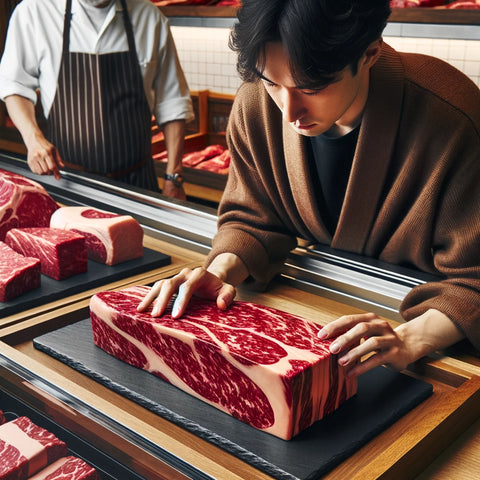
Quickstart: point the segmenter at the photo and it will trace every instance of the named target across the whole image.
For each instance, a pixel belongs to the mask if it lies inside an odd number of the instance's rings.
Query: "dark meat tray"
[[[433,388],[431,384],[404,374],[393,372],[383,367],[376,368],[359,377],[358,393],[335,412],[312,426],[288,442],[256,429],[228,415],[147,372],[136,368],[117,359],[95,346],[89,319],[85,319],[33,339],[35,347],[129,399],[232,454],[258,469],[279,480],[316,480],[337,466],[377,435],[386,429],[432,394]]]
[[[78,436],[52,420],[48,417],[0,388],[0,410],[3,410],[6,420],[10,421],[21,416],[26,416],[37,425],[47,430],[52,433],[67,444],[69,454],[80,458],[96,469],[103,480],[144,480],[146,479],[99,450]]]
[[[142,257],[111,266],[88,260],[88,271],[59,281],[42,274],[40,287],[25,293],[8,302],[0,302],[0,318],[2,318],[54,301],[103,285],[170,264],[171,257],[155,250],[144,247]]]

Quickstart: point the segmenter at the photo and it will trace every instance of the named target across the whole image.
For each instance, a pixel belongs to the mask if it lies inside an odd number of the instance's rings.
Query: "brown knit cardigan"
[[[260,83],[245,83],[236,96],[228,128],[228,139],[232,160],[227,186],[220,205],[218,229],[207,264],[221,252],[233,252],[243,260],[252,278],[261,284],[267,284],[296,244],[297,237],[400,265],[409,266],[441,276],[442,280],[417,286],[405,298],[399,309],[407,321],[431,308],[438,309],[454,321],[476,348],[480,350],[480,90],[466,76],[446,63],[424,55],[400,53],[384,44],[381,57],[371,70],[370,89],[342,210],[335,234],[331,237],[322,219],[322,211],[314,189],[307,151],[307,138],[297,134],[282,118],[281,113]]]

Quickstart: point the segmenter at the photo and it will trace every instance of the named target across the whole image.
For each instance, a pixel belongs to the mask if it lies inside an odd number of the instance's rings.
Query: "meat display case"
[[[67,364],[35,348],[35,339],[78,323],[88,317],[88,303],[92,294],[101,289],[117,289],[136,284],[151,284],[160,279],[173,275],[183,268],[200,265],[209,249],[216,226],[216,213],[207,208],[167,199],[157,194],[151,195],[139,189],[126,189],[117,183],[85,175],[65,174],[61,181],[30,174],[22,155],[2,154],[1,167],[39,181],[59,203],[69,205],[86,205],[134,215],[144,227],[147,246],[170,255],[173,261],[168,265],[102,285],[0,319],[0,396],[9,415],[27,414],[65,438],[73,453],[80,455],[98,467],[105,479],[247,479],[298,478],[288,472],[276,475],[256,463],[250,463],[239,456],[104,385]],[[480,360],[464,350],[457,350],[449,356],[440,353],[415,364],[403,374],[432,384],[434,393],[321,476],[326,479],[414,478],[428,466],[436,456],[480,416]],[[240,287],[238,298],[285,310],[323,324],[343,314],[375,309],[394,325],[401,321],[395,312],[402,297],[412,285],[429,280],[422,274],[309,245],[302,245],[294,251],[267,293],[252,292]]]

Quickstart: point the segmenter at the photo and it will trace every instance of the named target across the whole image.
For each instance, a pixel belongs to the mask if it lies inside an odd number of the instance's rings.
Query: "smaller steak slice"
[[[4,242],[19,253],[25,256],[37,258],[41,261],[41,269],[42,273],[57,280],[61,280],[87,271],[88,265],[87,252],[85,244],[85,238],[80,234],[67,230],[46,227],[13,229],[8,231]]]
[[[113,265],[143,256],[143,231],[139,222],[129,215],[120,215],[88,207],[61,207],[51,216],[50,227],[69,230],[79,233],[85,237],[88,258],[97,262],[109,265]]]
[[[136,309],[150,287],[136,286],[117,291],[98,292],[90,300],[90,316],[95,344],[117,358],[150,372],[190,394],[256,428],[287,440],[336,409],[356,392],[357,383],[355,378],[347,378],[328,348],[332,340],[323,341],[318,338],[319,325],[283,311],[247,302],[236,301],[224,312],[213,302],[193,297],[185,314],[178,320],[172,318],[169,311],[159,318],[152,317],[149,311],[140,313]]]
[[[19,480],[24,480],[30,477],[37,472],[58,459],[68,454],[68,450],[67,445],[53,434],[35,424],[28,417],[19,417],[0,426],[0,480],[12,479]]]
[[[0,241],[0,302],[6,302],[11,300],[30,290],[40,287],[41,275],[41,262],[36,258],[26,257],[16,252],[3,242]]]
[[[33,476],[28,479],[30,480],[102,480],[97,470],[79,458],[72,456],[67,457],[64,457],[56,461]]]
[[[4,415],[3,411],[0,410],[0,425],[1,425],[6,422],[6,419]]]

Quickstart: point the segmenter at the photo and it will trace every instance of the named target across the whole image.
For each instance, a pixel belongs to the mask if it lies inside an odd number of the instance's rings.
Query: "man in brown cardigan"
[[[219,308],[226,308],[235,298],[235,286],[248,279],[266,286],[300,238],[400,265],[411,266],[436,275],[441,279],[412,288],[399,309],[406,322],[395,329],[372,313],[345,316],[327,325],[321,332],[325,338],[344,332],[332,345],[331,352],[339,354],[339,363],[356,376],[382,363],[398,370],[429,353],[466,338],[480,350],[480,91],[467,77],[443,61],[422,55],[398,53],[383,42],[381,36],[390,12],[388,0],[245,0],[229,42],[238,55],[238,69],[244,80],[235,100],[227,133],[232,160],[228,182],[219,209],[219,227],[204,269],[186,270],[174,278],[157,283],[138,308],[142,310],[154,300],[153,316],[162,315],[171,296],[178,291],[172,315],[180,318],[192,293],[215,299]],[[370,352],[374,354],[362,363],[359,359]]]

